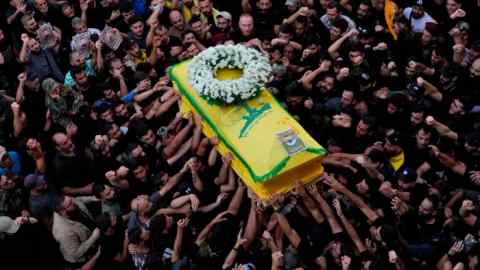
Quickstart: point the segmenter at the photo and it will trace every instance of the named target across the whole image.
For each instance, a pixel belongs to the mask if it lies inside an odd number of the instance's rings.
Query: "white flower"
[[[242,45],[220,45],[215,47],[211,47],[194,57],[188,68],[188,76],[189,82],[196,91],[202,96],[210,100],[221,101],[228,104],[242,100],[248,99],[256,95],[260,90],[271,78],[271,67],[267,58],[256,50]],[[217,71],[225,68],[236,69],[240,69],[244,72],[240,78],[232,80],[220,80],[216,79]]]

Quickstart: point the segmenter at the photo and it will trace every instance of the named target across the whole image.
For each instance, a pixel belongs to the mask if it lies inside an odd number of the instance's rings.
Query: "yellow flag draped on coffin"
[[[297,180],[307,183],[313,181],[323,173],[321,162],[326,150],[315,141],[284,109],[267,90],[262,90],[258,96],[240,104],[224,106],[212,104],[198,95],[188,82],[187,72],[190,61],[186,61],[171,67],[168,72],[170,78],[182,95],[181,104],[181,111],[197,113],[203,118],[202,131],[208,137],[218,136],[220,142],[217,149],[222,156],[229,152],[233,155],[232,167],[247,186],[251,189],[262,199],[267,199],[270,194],[288,192],[294,187]],[[242,71],[234,70],[218,72],[218,79],[238,78]]]

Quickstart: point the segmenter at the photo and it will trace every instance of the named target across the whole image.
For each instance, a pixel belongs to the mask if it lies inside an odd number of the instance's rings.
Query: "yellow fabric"
[[[394,169],[395,172],[404,164],[405,158],[403,150],[400,154],[389,159],[390,163]]]
[[[316,179],[324,172],[321,164],[322,158],[326,152],[281,106],[268,91],[264,90],[256,97],[243,104],[226,106],[221,106],[210,104],[196,93],[188,83],[187,72],[189,61],[173,66],[169,71],[170,77],[182,94],[181,105],[181,111],[185,113],[190,112],[201,115],[203,119],[202,131],[208,137],[217,136],[221,140],[217,149],[222,156],[231,151],[234,157],[232,163],[233,168],[247,186],[251,189],[262,199],[267,199],[270,194],[288,192],[293,188],[297,180],[307,183]],[[277,133],[292,129],[304,144],[306,150],[290,156],[278,138]],[[231,70],[217,73],[219,79],[238,77],[239,70]]]
[[[385,19],[387,26],[388,30],[391,34],[394,39],[397,40],[397,35],[394,30],[394,25],[393,21],[395,16],[395,6],[392,0],[385,0],[384,9],[384,13]]]

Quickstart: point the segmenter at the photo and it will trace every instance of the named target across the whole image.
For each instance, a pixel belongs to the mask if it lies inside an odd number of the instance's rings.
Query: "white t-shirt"
[[[413,32],[418,33],[423,32],[424,28],[425,30],[426,23],[431,22],[436,23],[436,22],[428,13],[424,12],[424,15],[420,18],[414,18],[411,13],[412,13],[412,7],[404,8],[403,15],[406,19],[410,21],[410,24]]]

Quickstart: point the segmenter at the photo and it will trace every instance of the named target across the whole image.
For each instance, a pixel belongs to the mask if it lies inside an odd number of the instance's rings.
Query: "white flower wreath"
[[[268,60],[263,54],[256,50],[242,45],[219,45],[207,49],[194,57],[188,68],[188,78],[190,83],[197,92],[203,97],[210,101],[214,102],[230,104],[256,96],[264,85],[270,80],[272,70]],[[216,78],[217,71],[221,69],[239,69],[244,72],[240,78],[228,80],[220,80]]]

